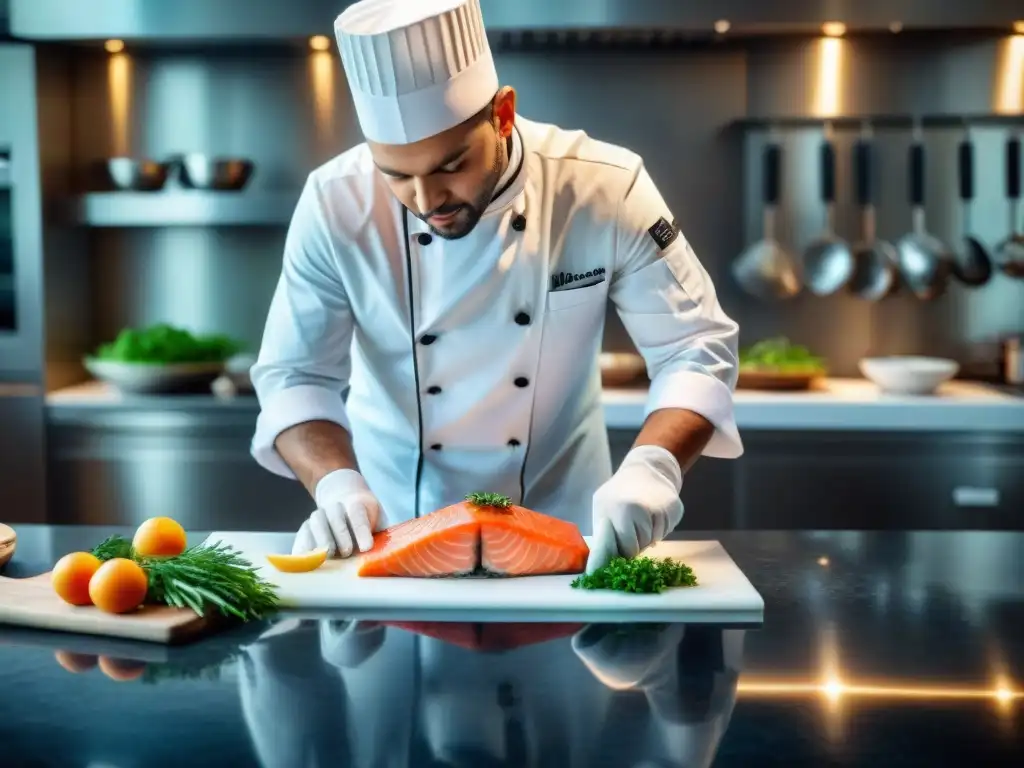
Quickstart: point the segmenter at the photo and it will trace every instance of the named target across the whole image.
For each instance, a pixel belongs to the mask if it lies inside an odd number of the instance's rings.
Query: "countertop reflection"
[[[721,542],[765,598],[765,622],[758,629],[674,624],[501,624],[355,621],[283,615],[176,648],[0,627],[0,763],[5,767],[49,765],[475,766],[759,766],[1011,764],[1021,758],[1024,669],[1024,534],[973,532],[725,532],[700,535]],[[4,576],[39,573],[64,552],[88,547],[117,528],[55,527],[18,525],[19,549]]]

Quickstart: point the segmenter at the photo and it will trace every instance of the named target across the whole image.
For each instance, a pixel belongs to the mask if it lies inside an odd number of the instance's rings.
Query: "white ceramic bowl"
[[[94,377],[111,385],[126,394],[149,394],[171,392],[186,390],[192,391],[210,385],[224,370],[224,363],[191,363],[170,365],[129,363],[88,358],[84,362],[85,367]]]
[[[237,390],[248,392],[253,390],[253,386],[250,375],[250,369],[257,361],[255,356],[247,354],[238,354],[228,359],[225,364],[224,369],[224,375],[229,378]]]
[[[878,386],[883,391],[890,394],[921,395],[933,393],[939,385],[953,378],[959,372],[959,363],[949,359],[913,356],[893,356],[889,357],[865,358],[860,361],[859,366],[861,373]]]

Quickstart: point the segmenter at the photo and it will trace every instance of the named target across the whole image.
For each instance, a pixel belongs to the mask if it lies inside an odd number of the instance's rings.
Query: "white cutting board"
[[[670,589],[658,595],[628,594],[606,590],[571,589],[572,575],[559,575],[509,578],[416,579],[388,577],[361,577],[356,574],[357,558],[331,559],[315,571],[296,574],[282,573],[265,561],[266,553],[289,553],[293,536],[277,533],[243,532],[213,532],[206,543],[220,542],[236,549],[260,569],[262,576],[275,585],[283,609],[344,611],[348,615],[384,620],[399,617],[414,621],[421,614],[437,620],[516,621],[558,621],[568,619],[592,621],[668,621],[686,623],[744,624],[763,622],[763,599],[718,541],[664,541],[643,552],[647,555],[681,560],[693,569],[699,583],[696,587]]]

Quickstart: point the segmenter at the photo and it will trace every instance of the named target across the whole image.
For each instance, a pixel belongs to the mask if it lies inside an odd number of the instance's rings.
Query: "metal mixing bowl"
[[[177,159],[180,181],[183,186],[195,189],[230,190],[240,190],[246,186],[254,171],[254,162],[244,158],[218,158],[200,154],[186,154]]]
[[[167,180],[170,167],[168,163],[157,162],[152,160],[127,157],[114,157],[106,160],[101,164],[102,172],[106,184],[120,190],[153,191],[163,188]]]

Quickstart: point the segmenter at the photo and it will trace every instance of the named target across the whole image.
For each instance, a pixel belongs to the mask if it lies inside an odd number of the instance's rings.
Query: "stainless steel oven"
[[[0,522],[41,521],[45,515],[45,489],[43,337],[42,211],[34,49],[23,44],[0,45],[0,490]]]

